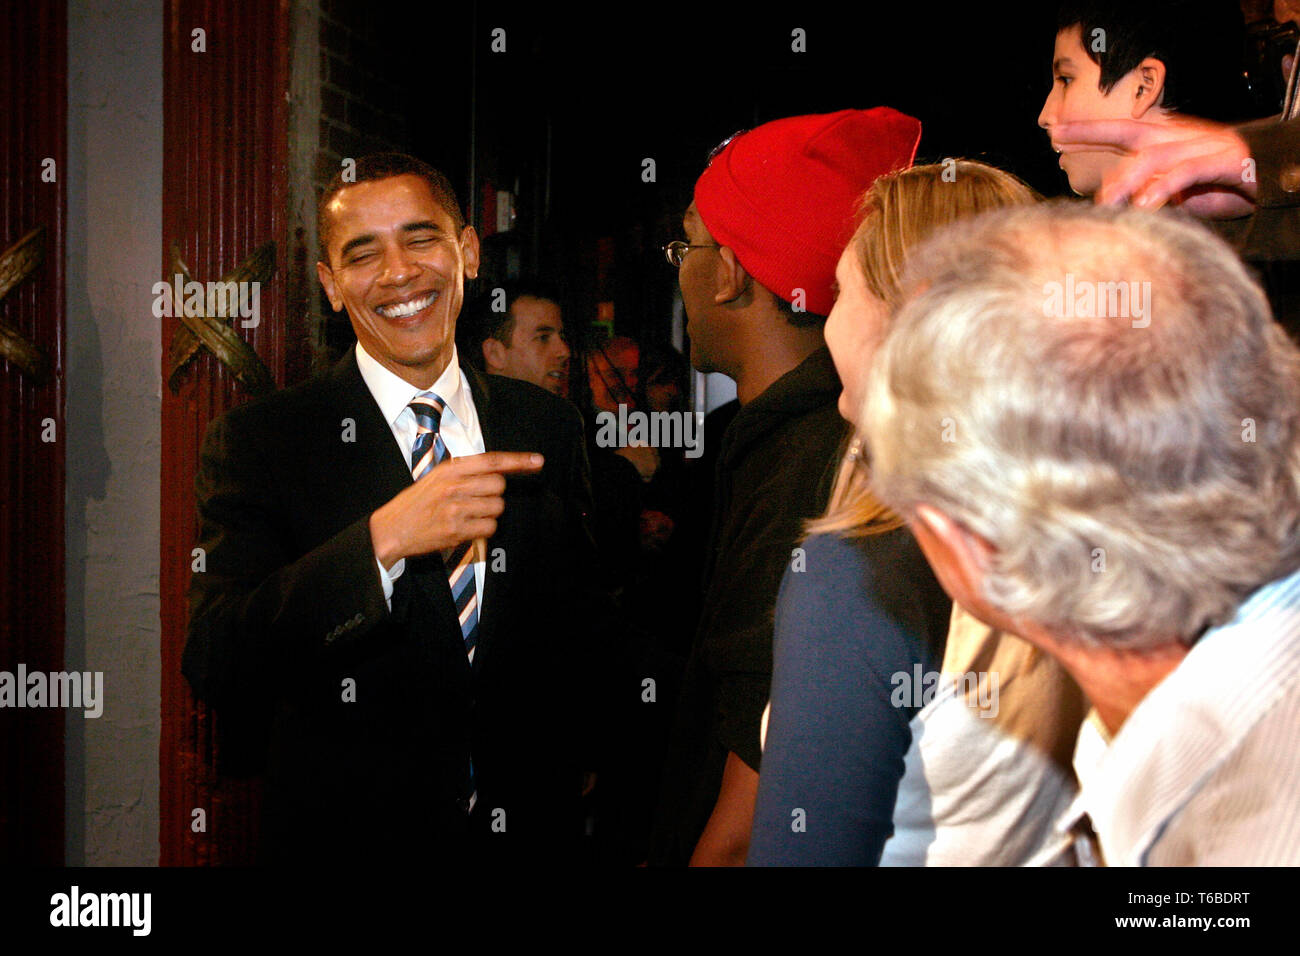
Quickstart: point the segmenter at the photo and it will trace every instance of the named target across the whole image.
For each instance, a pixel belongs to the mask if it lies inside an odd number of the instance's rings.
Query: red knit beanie
[[[832,285],[838,259],[853,233],[859,200],[879,175],[911,165],[920,139],[921,122],[887,106],[870,109],[791,117],[773,121],[735,137],[720,150],[695,185],[694,198],[697,210],[715,241],[734,250],[742,266],[765,287],[788,302],[795,302],[797,288],[805,291],[804,311],[827,316],[833,305]]]

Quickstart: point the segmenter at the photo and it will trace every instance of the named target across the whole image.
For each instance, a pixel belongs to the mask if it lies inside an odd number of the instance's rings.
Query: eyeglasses
[[[680,268],[688,250],[699,248],[721,248],[721,244],[692,244],[678,240],[668,243],[662,247],[668,262],[675,268]]]
[[[712,149],[708,155],[706,161],[706,167],[711,164],[714,159],[730,145],[732,141],[749,131],[748,129],[740,129],[733,133]]]

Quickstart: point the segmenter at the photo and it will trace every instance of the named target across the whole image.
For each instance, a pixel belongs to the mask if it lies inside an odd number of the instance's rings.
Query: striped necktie
[[[442,556],[456,608],[469,661],[472,666],[477,641],[478,621],[473,541],[466,541],[443,551]],[[412,447],[411,466],[413,478],[417,481],[439,463],[451,457],[439,432],[441,416],[446,406],[445,402],[433,392],[426,390],[409,403],[417,422],[417,434]],[[467,813],[472,811],[477,799],[474,765],[471,757],[466,798],[461,803]]]
[[[469,661],[473,664],[478,632],[478,613],[473,541],[466,541],[445,550],[442,554]],[[445,408],[445,402],[432,392],[424,392],[409,404],[417,421],[417,433],[412,449],[411,465],[413,477],[418,480],[439,463],[451,457],[439,432],[441,416]]]

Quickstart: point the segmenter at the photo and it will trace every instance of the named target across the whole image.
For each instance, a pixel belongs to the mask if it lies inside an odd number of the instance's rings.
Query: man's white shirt
[[[410,402],[426,391],[433,391],[446,405],[441,417],[439,432],[450,455],[454,458],[483,453],[485,445],[479,420],[470,389],[461,372],[455,347],[446,369],[429,389],[421,389],[409,383],[379,363],[358,343],[355,349],[359,371],[390,429],[408,471],[417,431],[416,415],[409,407]],[[474,565],[476,590],[480,619],[482,614],[486,562],[485,543],[481,540],[475,542],[477,556]],[[390,609],[394,582],[405,570],[404,558],[387,570],[376,557],[384,595]]]
[[[1145,696],[1112,739],[1093,716],[1083,724],[1074,757],[1082,788],[1077,800],[1057,826],[1067,833],[1087,812],[1108,865],[1300,865],[1300,662],[1300,571],[1257,590],[1240,607],[1232,620],[1205,633],[1175,670]]]

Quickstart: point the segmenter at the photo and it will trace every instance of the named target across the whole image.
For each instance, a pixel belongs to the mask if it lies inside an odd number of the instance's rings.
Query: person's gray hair
[[[996,551],[983,591],[992,606],[1067,639],[1143,648],[1171,640],[1192,643],[1208,627],[1224,623],[1251,591],[1300,567],[1300,352],[1273,319],[1266,299],[1232,250],[1200,225],[1171,214],[1054,203],[995,211],[948,226],[910,256],[901,305],[875,358],[862,416],[877,494],[906,518],[926,502],[992,543]]]

